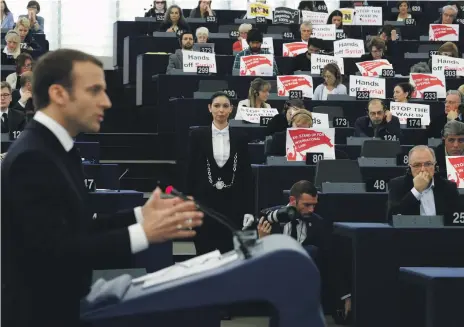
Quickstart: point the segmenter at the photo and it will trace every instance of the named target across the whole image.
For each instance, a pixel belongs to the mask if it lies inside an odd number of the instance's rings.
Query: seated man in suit
[[[13,90],[12,97],[12,102],[11,106],[15,109],[26,113],[30,112],[34,112],[35,110],[32,99],[32,86],[33,72],[29,71],[25,72],[21,75],[20,84],[20,89]]]
[[[409,168],[405,175],[390,180],[389,185],[387,216],[388,221],[391,222],[393,215],[418,215],[427,216],[442,215],[447,217],[458,211],[459,199],[459,195],[456,184],[447,180],[435,173],[436,158],[434,150],[424,145],[419,145],[412,148],[409,153]]]
[[[432,119],[427,129],[427,136],[430,138],[441,138],[444,126],[448,121],[455,120],[459,121],[464,122],[464,116],[463,112],[464,108],[464,95],[457,90],[448,90],[446,96],[444,113]]]
[[[438,146],[435,150],[436,157],[440,175],[447,178],[446,160],[446,156],[464,156],[464,123],[458,121],[452,120],[447,123],[444,127],[443,134],[443,143]]]
[[[1,84],[1,133],[15,132],[22,131],[24,128],[26,122],[24,113],[20,111],[10,108],[12,89],[8,82],[4,81]]]
[[[309,38],[308,43],[307,52],[298,55],[294,57],[293,62],[293,71],[311,71],[311,54],[319,54],[324,48],[324,43],[322,39],[314,38]]]
[[[181,48],[182,49],[177,49],[174,54],[169,55],[169,62],[167,67],[166,74],[170,74],[174,69],[183,70],[183,51],[192,51],[194,43],[194,37],[192,32],[185,32],[180,35],[179,39]]]
[[[386,108],[382,100],[378,99],[373,99],[368,102],[368,115],[360,117],[355,121],[355,130],[354,135],[357,137],[374,137],[386,140],[400,140],[402,134],[398,117],[392,115],[391,111]]]

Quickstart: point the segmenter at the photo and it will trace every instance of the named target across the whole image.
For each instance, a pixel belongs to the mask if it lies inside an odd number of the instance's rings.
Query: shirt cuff
[[[140,206],[134,208],[134,213],[137,223],[141,224],[142,222],[143,224],[144,218],[142,212],[142,207]]]
[[[418,201],[419,200],[421,199],[421,193],[419,193],[414,187],[411,190],[411,192],[415,197]]]
[[[26,104],[24,104],[18,100],[18,104],[20,104],[24,109]]]
[[[350,293],[346,295],[340,298],[342,299],[340,300],[344,300],[351,297],[351,293]]]
[[[142,226],[141,224],[134,224],[128,227],[129,234],[131,250],[132,254],[135,254],[142,251],[147,249],[149,247],[149,243]]]

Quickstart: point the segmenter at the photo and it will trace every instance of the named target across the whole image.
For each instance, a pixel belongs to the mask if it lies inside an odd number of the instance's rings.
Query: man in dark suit
[[[435,170],[436,160],[434,150],[424,145],[419,145],[411,149],[409,153],[409,168],[407,174],[393,179],[389,182],[389,190],[387,216],[391,223],[393,215],[422,215],[427,216],[442,215],[449,218],[453,213],[458,211],[459,203],[459,195],[456,184],[445,179],[435,174]]]
[[[84,325],[79,321],[80,299],[89,292],[92,270],[130,267],[131,255],[144,250],[152,243],[164,242],[169,239],[194,236],[195,232],[189,229],[201,225],[203,215],[196,210],[193,201],[185,202],[179,199],[160,199],[161,192],[158,188],[144,206],[118,213],[107,219],[102,218],[92,219],[91,205],[84,181],[81,159],[73,143],[73,138],[80,132],[98,132],[106,110],[112,106],[106,92],[103,64],[98,59],[79,51],[62,49],[45,54],[38,62],[34,76],[33,89],[35,105],[39,110],[18,139],[11,146],[1,166],[2,180],[2,320],[4,326],[25,327],[45,326],[50,327],[74,327]]]
[[[446,156],[464,156],[464,123],[455,120],[451,120],[444,126],[443,133],[443,143],[438,146],[435,150],[436,157],[440,175],[445,178],[447,178]]]
[[[375,137],[387,140],[400,140],[402,135],[398,117],[392,115],[391,111],[386,108],[383,102],[379,99],[371,99],[368,104],[368,115],[360,117],[355,121],[355,130],[354,135],[357,137]]]
[[[427,129],[427,136],[430,138],[441,138],[443,133],[443,129],[445,125],[448,121],[456,120],[464,123],[464,96],[457,90],[447,90],[444,113],[440,115],[433,118],[430,123]]]
[[[13,90],[12,95],[12,105],[11,103],[12,108],[25,112],[34,112],[35,108],[33,104],[32,95],[32,88],[33,72],[29,71],[25,72],[21,75],[20,84],[20,89]]]
[[[21,111],[15,110],[10,108],[12,89],[8,82],[1,82],[1,133],[15,132],[22,131],[24,128],[26,122],[25,115]]]

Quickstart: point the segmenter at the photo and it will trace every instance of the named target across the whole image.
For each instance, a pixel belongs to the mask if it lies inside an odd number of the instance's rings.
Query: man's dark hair
[[[54,84],[58,84],[62,86],[70,92],[72,92],[73,82],[73,66],[75,62],[90,62],[102,68],[103,68],[102,62],[93,56],[77,50],[67,49],[58,49],[60,50],[53,51],[41,56],[34,68],[34,75],[32,86],[33,92],[34,105],[37,110],[44,108],[50,104],[49,91],[50,86]]]
[[[194,36],[193,32],[188,30],[189,31],[183,31],[179,36],[179,41],[181,44],[184,35],[188,35],[188,34],[192,35],[193,39],[194,37]]]
[[[20,54],[19,54],[17,58],[16,59],[16,73],[19,74],[20,74],[22,68],[25,64],[27,60],[31,60],[32,63],[33,59],[31,55],[28,53],[24,52]]]
[[[34,7],[38,8],[37,9],[37,13],[41,12],[40,11],[40,4],[36,1],[29,1],[27,5],[27,8]]]
[[[247,35],[247,43],[254,42],[258,42],[262,43],[263,41],[263,34],[258,29],[254,28],[250,30]]]
[[[295,183],[290,190],[290,196],[294,197],[298,200],[302,194],[308,194],[314,197],[317,196],[317,190],[313,183],[310,182],[306,180],[302,180]]]
[[[323,50],[324,48],[324,41],[322,39],[316,38],[310,38],[308,41],[308,49],[310,45],[318,49]]]

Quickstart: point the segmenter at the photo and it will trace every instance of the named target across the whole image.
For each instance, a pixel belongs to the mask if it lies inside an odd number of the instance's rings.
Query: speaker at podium
[[[294,239],[285,235],[271,235],[247,245],[248,255],[244,255],[239,249],[223,254],[213,252],[135,279],[128,278],[125,287],[115,286],[119,293],[116,301],[98,301],[112,291],[111,281],[101,286],[95,285],[87,298],[92,300],[83,304],[81,311],[81,320],[91,322],[93,326],[168,327],[200,326],[205,327],[220,327],[219,308],[235,303],[264,301],[272,305],[276,314],[272,316],[270,326],[275,327],[324,327],[325,323],[320,301],[320,274],[315,264],[306,250]]]

